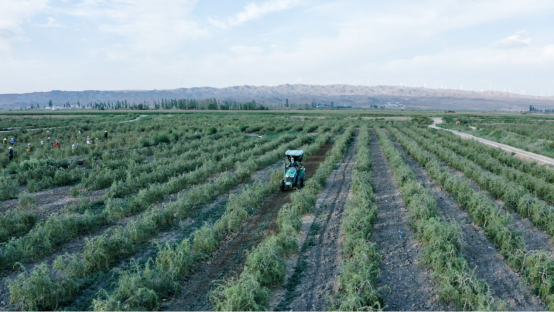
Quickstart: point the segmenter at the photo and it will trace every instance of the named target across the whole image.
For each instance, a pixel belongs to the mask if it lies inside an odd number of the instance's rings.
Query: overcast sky
[[[17,93],[57,90],[87,90],[168,89],[205,86],[222,87],[237,85],[275,85],[287,83],[323,84],[340,83],[358,85],[395,85],[458,88],[462,85],[465,90],[495,90],[540,95],[554,94],[554,0],[426,1],[386,1],[262,0],[258,1],[224,0],[187,1],[183,0],[0,0],[0,93]]]

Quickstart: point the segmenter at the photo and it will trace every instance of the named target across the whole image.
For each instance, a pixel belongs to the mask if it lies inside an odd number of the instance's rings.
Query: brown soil
[[[319,195],[314,212],[319,230],[314,237],[313,246],[309,247],[300,257],[307,262],[308,266],[305,270],[301,280],[295,290],[302,294],[289,305],[294,311],[325,311],[329,305],[328,298],[337,293],[337,277],[340,273],[340,262],[342,258],[342,239],[340,235],[342,214],[347,200],[351,194],[350,189],[351,179],[357,140],[356,140],[338,169],[333,171],[327,180],[325,187]]]
[[[180,233],[175,233],[183,230],[191,226],[194,222],[197,216],[209,212],[216,206],[227,199],[229,194],[238,192],[246,185],[251,184],[260,179],[268,178],[268,174],[276,169],[281,168],[282,162],[280,159],[279,161],[254,173],[250,181],[245,183],[241,183],[227,194],[220,195],[213,203],[203,208],[201,212],[182,221],[177,230],[173,231],[165,232],[159,236],[154,237],[151,241],[158,242],[175,241],[178,237]],[[140,213],[127,217],[113,224],[100,228],[94,233],[76,238],[67,243],[62,245],[56,252],[32,263],[25,264],[25,271],[30,272],[38,265],[44,262],[51,266],[54,260],[59,256],[67,253],[69,254],[82,253],[87,240],[101,235],[110,229],[116,226],[124,226],[130,221],[134,219],[142,213]],[[2,300],[7,304],[9,301],[9,290],[6,284],[7,280],[15,278],[20,273],[11,271],[4,274],[0,287],[0,311],[13,307],[1,304]],[[132,256],[130,258],[137,259],[151,255],[155,244]],[[177,198],[177,194],[171,194],[158,203],[157,207]],[[129,264],[128,258],[120,261],[115,267],[122,269],[128,268]],[[89,292],[95,293],[95,291],[91,291],[90,288],[98,288],[103,286],[101,281],[89,287]],[[222,173],[218,173],[209,178],[210,184]],[[188,192],[187,188],[184,192]]]
[[[522,235],[525,240],[526,245],[525,247],[527,251],[532,251],[543,250],[553,252],[554,250],[554,240],[551,236],[539,228],[533,225],[531,221],[527,218],[525,218],[508,208],[504,206],[504,201],[495,199],[489,194],[491,193],[483,189],[474,181],[468,178],[467,179],[468,181],[476,191],[479,191],[489,196],[490,199],[496,203],[500,210],[509,214],[513,217],[513,221],[507,225]],[[438,161],[449,170],[453,174],[459,177],[465,177],[464,173],[449,167],[447,164],[440,160]]]
[[[133,266],[135,262],[145,262],[151,257],[155,257],[157,250],[157,243],[163,244],[167,242],[171,242],[175,243],[190,237],[190,234],[201,226],[206,222],[210,224],[220,217],[224,211],[225,205],[230,195],[241,192],[245,186],[261,181],[269,181],[270,177],[270,173],[282,167],[282,161],[280,160],[269,166],[259,170],[254,173],[249,181],[241,183],[225,194],[220,195],[211,203],[202,207],[187,219],[181,221],[178,226],[168,229],[163,229],[156,237],[152,238],[147,246],[132,256],[122,260],[112,267],[111,271],[127,270]],[[90,304],[90,301],[97,296],[97,292],[101,289],[111,288],[105,280],[99,280],[83,291],[84,295],[80,298],[77,298],[72,305],[65,307],[66,310],[80,310],[84,306],[88,309],[87,303]],[[128,222],[133,217],[128,217],[124,222],[122,220],[121,225]],[[171,194],[171,200],[175,200],[177,196]],[[170,200],[167,198],[164,203]]]
[[[33,193],[28,193],[33,196],[34,196],[37,203],[39,220],[45,220],[52,214],[62,209],[66,206],[78,202],[78,198],[69,197],[69,188],[72,186],[64,186]],[[106,189],[96,190],[81,194],[82,196],[90,201],[93,201],[101,199]],[[18,199],[13,199],[5,201],[3,207],[0,208],[0,211],[4,211],[18,207]]]
[[[488,283],[495,299],[499,298],[507,302],[510,308],[514,310],[544,310],[544,305],[529,289],[519,274],[509,267],[490,241],[483,230],[473,222],[470,216],[458,206],[451,194],[443,190],[432,181],[424,168],[420,166],[416,160],[406,153],[399,143],[396,143],[394,137],[389,136],[403,155],[406,162],[416,174],[416,178],[423,186],[432,191],[439,210],[444,218],[455,221],[462,229],[465,240],[465,244],[462,253],[470,268],[474,269],[478,278]]]
[[[212,306],[207,296],[213,286],[212,282],[239,275],[246,259],[246,252],[257,245],[266,235],[277,232],[276,218],[280,207],[289,201],[290,192],[277,191],[266,199],[261,206],[236,233],[222,241],[210,261],[200,266],[194,274],[184,281],[179,294],[163,305],[163,310],[211,310]],[[327,143],[304,163],[308,178],[315,172],[319,165],[325,158],[325,154],[332,148],[332,144]]]
[[[391,291],[382,289],[381,293],[386,303],[385,310],[445,310],[450,309],[438,302],[438,291],[431,282],[431,272],[425,268],[418,258],[418,251],[421,246],[415,238],[415,234],[407,224],[408,218],[407,211],[402,194],[398,189],[393,179],[393,174],[387,161],[381,149],[375,133],[372,129],[370,147],[373,163],[373,173],[372,182],[378,210],[377,221],[373,230],[372,239],[377,245],[382,257],[377,287],[389,286]]]

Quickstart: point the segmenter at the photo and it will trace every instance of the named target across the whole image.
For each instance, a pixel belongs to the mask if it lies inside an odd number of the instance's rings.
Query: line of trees
[[[241,102],[225,100],[220,100],[213,98],[207,99],[163,99],[155,101],[130,102],[126,100],[121,101],[117,100],[112,102],[108,101],[91,102],[87,104],[81,104],[78,100],[76,105],[69,102],[64,102],[62,109],[76,109],[113,110],[161,110],[165,109],[180,110],[247,110],[304,109],[306,110],[322,108],[329,109],[336,109],[333,101],[330,105],[317,103],[316,101],[304,104],[290,103],[288,99],[280,103],[262,104],[258,103],[254,100],[247,102]],[[57,106],[50,100],[47,107],[55,110]],[[41,109],[39,103],[31,105],[31,109]],[[27,106],[19,108],[22,110],[27,110]],[[43,108],[47,108],[45,104]]]

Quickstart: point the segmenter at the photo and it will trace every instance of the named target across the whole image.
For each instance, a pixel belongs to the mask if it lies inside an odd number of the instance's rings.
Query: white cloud
[[[186,41],[209,35],[208,31],[195,22],[191,13],[197,1],[193,0],[186,1],[176,0],[151,1],[147,0],[117,0],[113,1],[91,0],[85,0],[77,7],[67,13],[87,18],[99,24],[98,29],[104,32],[123,36],[129,40],[134,53],[164,53],[173,51]]]
[[[46,9],[47,7],[48,0],[2,0],[0,3],[0,50],[8,50],[13,42],[18,41],[26,41],[27,38],[22,27],[23,22],[29,19],[34,15]]]
[[[232,17],[229,17],[225,20],[218,20],[214,18],[209,18],[209,21],[219,28],[224,28],[241,24],[251,20],[257,19],[274,12],[277,12],[289,9],[299,3],[299,0],[270,0],[260,4],[252,3],[246,5],[243,10]]]
[[[529,47],[531,44],[531,38],[524,39],[520,37],[526,34],[526,32],[522,30],[517,32],[513,35],[501,40],[495,42],[491,45],[495,48],[502,49],[520,48],[525,47]]]

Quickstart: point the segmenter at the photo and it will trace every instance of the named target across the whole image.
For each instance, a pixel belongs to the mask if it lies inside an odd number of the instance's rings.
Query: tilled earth
[[[299,294],[289,305],[292,310],[299,311],[325,311],[330,305],[329,299],[337,293],[337,277],[340,273],[340,262],[342,258],[342,239],[340,233],[342,216],[346,202],[350,195],[351,178],[357,140],[355,140],[338,169],[334,170],[329,177],[323,190],[319,193],[314,212],[316,218],[312,227],[316,226],[317,231],[309,241],[309,246],[305,246],[304,251],[301,256],[301,261],[307,264],[294,291]]]
[[[210,260],[197,268],[196,272],[183,282],[180,292],[172,299],[163,304],[163,310],[212,310],[212,305],[207,297],[214,285],[214,281],[220,280],[239,275],[243,269],[247,251],[254,247],[266,236],[277,231],[276,218],[280,207],[289,201],[290,192],[283,192],[277,191],[269,197],[264,202],[240,229],[236,231],[234,235],[227,237],[219,246],[217,250]],[[327,143],[304,163],[308,178],[315,172],[321,162],[325,161],[325,155],[332,147],[332,143]]]
[[[59,250],[48,256],[31,263],[24,264],[26,272],[31,272],[36,265],[46,262],[50,266],[57,257],[66,253],[71,254],[83,252],[86,240],[101,235],[108,230],[116,226],[124,226],[130,221],[134,219],[142,213],[139,213],[125,218],[113,224],[100,228],[93,234],[78,237],[62,245]],[[268,174],[282,165],[282,161],[278,161],[272,165],[259,170],[253,174],[250,181],[239,185],[229,192],[218,197],[213,204],[203,208],[203,212],[199,212],[194,216],[183,221],[180,227],[180,231],[184,228],[195,228],[196,224],[188,226],[196,218],[200,215],[207,213],[211,213],[211,209],[218,205],[217,203],[224,202],[231,193],[239,192],[244,186],[255,182],[260,179],[268,179]],[[14,279],[19,272],[14,271],[10,272],[6,272],[1,276],[2,280],[0,283],[0,310],[13,308],[8,304],[9,300],[9,291],[6,283],[8,279]],[[152,252],[152,248],[146,248],[132,258],[139,258],[143,255],[150,255]],[[177,194],[171,194],[158,204],[160,205],[176,198]],[[128,262],[124,260],[116,266],[123,268],[128,267]],[[163,240],[172,240],[167,238],[172,234],[166,232],[161,234]],[[210,183],[220,175],[220,172],[209,178]],[[160,237],[155,237],[151,241],[159,241]],[[102,285],[102,280],[98,282]]]
[[[377,287],[390,287],[389,291],[384,289],[380,292],[386,303],[385,310],[449,310],[450,307],[445,306],[438,301],[438,291],[431,282],[431,274],[418,259],[418,252],[421,247],[414,234],[407,224],[408,219],[407,210],[402,196],[393,179],[393,174],[379,144],[378,138],[372,129],[370,149],[373,162],[373,173],[372,182],[378,210],[377,221],[373,229],[372,239],[377,245],[382,257]]]
[[[432,181],[425,169],[418,164],[416,160],[406,153],[399,143],[396,143],[394,137],[389,136],[403,155],[406,162],[416,174],[416,179],[426,187],[431,190],[442,216],[455,222],[461,227],[465,240],[462,252],[471,269],[475,269],[477,277],[487,282],[491,288],[494,299],[499,298],[505,301],[512,310],[544,310],[544,306],[539,298],[531,292],[519,274],[509,267],[495,248],[493,243],[487,238],[485,232],[477,225],[473,221],[469,215],[457,205],[451,194],[443,190]]]

